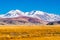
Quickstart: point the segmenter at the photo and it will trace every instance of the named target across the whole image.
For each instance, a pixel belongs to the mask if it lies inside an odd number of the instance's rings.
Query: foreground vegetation
[[[60,40],[60,25],[0,25],[0,40]]]

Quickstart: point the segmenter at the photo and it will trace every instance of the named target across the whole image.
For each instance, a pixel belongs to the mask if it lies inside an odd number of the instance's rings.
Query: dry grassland
[[[0,40],[60,40],[60,25],[0,25]]]

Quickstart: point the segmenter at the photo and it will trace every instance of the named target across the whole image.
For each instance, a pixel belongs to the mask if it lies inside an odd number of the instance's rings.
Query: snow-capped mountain
[[[12,18],[21,16],[25,13],[19,10],[12,10],[8,12],[7,13],[2,15],[2,17],[0,14],[0,17],[5,18]]]
[[[42,11],[31,11],[31,12],[23,12],[19,10],[12,10],[8,12],[6,14],[0,15],[0,18],[6,19],[5,18],[8,18],[10,20],[11,18],[13,19],[16,18],[16,20],[19,18],[19,20],[22,20],[23,19],[23,20],[26,20],[26,19],[29,20],[27,22],[31,21],[30,22],[33,22],[34,21],[34,22],[41,22],[41,23],[43,22],[43,23],[46,23],[46,22],[54,22],[54,21],[60,21],[60,16],[58,15],[47,13]],[[9,18],[10,18],[10,19]],[[37,21],[38,20],[38,21]]]

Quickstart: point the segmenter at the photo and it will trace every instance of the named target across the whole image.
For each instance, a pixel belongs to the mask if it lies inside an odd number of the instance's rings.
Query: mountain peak
[[[22,12],[22,11],[15,9],[17,10],[12,10],[7,13],[14,14],[21,14]]]
[[[10,11],[5,14],[4,13],[4,18],[11,18],[20,16],[25,13],[19,10],[12,10]]]
[[[12,10],[6,13],[7,14],[0,15],[1,18],[13,18],[23,16],[29,17],[36,18],[46,21],[60,21],[60,16],[58,15],[48,13],[41,11],[34,11],[36,10],[29,12],[23,12],[17,9],[16,10]]]

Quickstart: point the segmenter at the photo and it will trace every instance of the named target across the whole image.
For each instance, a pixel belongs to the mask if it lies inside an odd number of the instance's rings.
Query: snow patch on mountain
[[[48,13],[41,11],[35,11],[27,12],[23,12],[19,10],[12,10],[7,13],[2,15],[0,15],[0,18],[11,18],[23,16],[31,17],[40,19],[46,21],[60,21],[60,16],[58,15]]]

